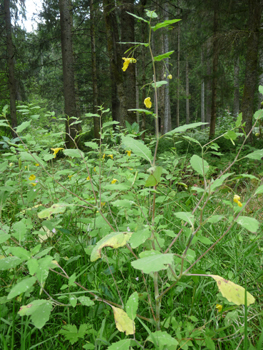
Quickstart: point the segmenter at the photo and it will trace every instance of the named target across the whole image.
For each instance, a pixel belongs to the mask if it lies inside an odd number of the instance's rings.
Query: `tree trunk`
[[[14,55],[14,51],[12,39],[11,19],[10,12],[10,1],[8,0],[4,0],[5,23],[6,27],[7,41],[7,50],[8,64],[9,74],[8,78],[10,97],[10,113],[11,125],[13,129],[17,127],[16,106],[16,87],[15,72]],[[12,130],[12,135],[14,138],[17,134],[13,131]]]
[[[242,112],[243,122],[246,122],[245,128],[246,134],[250,131],[252,127],[252,123],[255,92],[256,91],[258,74],[258,61],[259,39],[260,21],[261,17],[262,7],[261,0],[249,0],[249,8],[248,31],[247,48],[246,63],[245,82],[242,103]],[[252,141],[252,133],[251,135],[250,141]]]
[[[123,128],[125,125],[123,116],[126,114],[125,105],[125,95],[123,85],[123,77],[122,70],[123,62],[118,47],[121,45],[117,44],[120,40],[119,41],[118,27],[115,9],[115,2],[112,0],[103,0],[103,5],[105,22],[107,39],[107,47],[110,63],[111,87],[112,113],[113,120],[118,121]]]
[[[210,133],[209,137],[210,139],[214,137],[215,133],[216,118],[217,108],[216,100],[217,98],[217,75],[218,67],[219,51],[217,34],[218,28],[218,0],[214,0],[214,16],[213,37],[213,70],[212,91],[212,99],[211,114],[210,129]]]
[[[76,105],[75,91],[74,76],[74,62],[72,44],[72,30],[71,26],[70,5],[70,0],[59,0],[60,17],[61,35],[62,56],[63,66],[63,77],[64,99],[64,103],[65,113],[68,118],[75,117],[77,116]],[[74,141],[77,135],[80,128],[78,125],[80,124],[71,125],[76,119],[70,119],[66,121],[66,137],[65,144],[67,148],[74,148],[75,144]]]
[[[166,78],[167,82],[167,83],[164,87],[164,115],[163,128],[163,132],[164,134],[168,132],[172,129],[171,118],[170,104],[169,85],[169,79]],[[163,39],[164,53],[168,52],[169,50],[169,43],[168,30],[164,29],[165,31],[163,35]],[[169,7],[167,1],[164,5],[164,20],[169,20],[169,13],[168,15]],[[167,68],[169,69],[169,58],[166,58],[165,60]]]
[[[146,62],[145,64],[146,56],[146,49],[143,45],[142,50],[142,86],[145,86],[146,84]],[[147,23],[146,23],[142,21],[140,25],[141,25],[142,37],[142,42],[144,42],[144,44],[147,40],[147,31],[148,27]],[[144,13],[145,5],[146,7],[147,0],[141,0],[140,3],[141,7],[140,5],[141,10],[140,12],[140,16],[143,17]],[[142,124],[141,129],[142,131],[146,130],[146,115],[144,112],[142,115]],[[144,101],[146,97],[146,91],[145,87],[142,91],[142,101]],[[142,135],[142,139],[143,141],[145,137],[145,133],[143,133]]]
[[[128,121],[131,124],[136,122],[137,118],[136,113],[127,110],[136,108],[136,81],[135,64],[130,64],[127,70],[123,74],[123,84],[125,95],[125,102],[126,102],[124,119]],[[134,13],[134,0],[122,0],[121,5],[121,42],[135,42],[134,25],[134,17],[128,14],[127,12]],[[131,58],[133,55],[129,53],[123,54],[132,46],[129,44],[125,45],[119,45],[122,53],[122,57],[127,57],[128,54]]]
[[[211,42],[209,39],[207,42],[207,56],[206,58],[207,62],[206,77],[207,75],[206,82],[206,122],[210,124],[211,120],[211,103],[212,105],[211,96],[211,85],[212,87],[211,78],[211,62],[210,58],[211,52]]]
[[[190,120],[190,116],[189,101],[189,67],[188,58],[186,58],[186,124],[189,124]]]
[[[239,58],[238,56],[235,62],[234,69],[234,104],[233,113],[234,117],[237,117],[239,113]]]
[[[92,71],[93,93],[93,113],[96,114],[98,113],[98,93],[97,74],[96,53],[95,29],[94,16],[94,5],[93,0],[90,0],[90,23],[91,41],[92,63]],[[98,140],[99,140],[100,134],[99,136],[100,128],[100,120],[97,116],[93,118],[94,124],[94,138]]]
[[[178,22],[177,42],[177,100],[176,119],[176,126],[179,127],[180,123],[180,22]],[[178,1],[178,9],[180,5],[180,4],[179,0]],[[179,16],[180,14],[180,9],[179,11]]]
[[[201,89],[201,122],[205,123],[205,84],[203,74],[203,72],[202,72]],[[201,67],[203,71],[203,69],[203,47],[201,50]],[[202,127],[203,130],[204,126],[204,124]]]

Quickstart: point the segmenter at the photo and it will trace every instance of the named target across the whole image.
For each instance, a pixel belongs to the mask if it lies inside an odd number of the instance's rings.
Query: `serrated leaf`
[[[175,216],[184,221],[188,223],[192,226],[194,225],[195,218],[193,214],[190,212],[178,212],[173,214],[175,215]]]
[[[84,142],[84,145],[87,147],[89,147],[93,149],[98,149],[99,146],[98,145],[96,142],[90,142],[92,141],[88,142]]]
[[[261,160],[261,159],[263,156],[263,149],[259,150],[258,150],[251,153],[245,156],[245,157],[250,159]]]
[[[87,332],[88,328],[87,324],[82,324],[79,329],[79,332],[77,329],[76,325],[73,325],[69,324],[62,327],[64,328],[57,333],[64,335],[65,338],[70,341],[71,345],[72,345],[77,342],[79,338],[84,338],[84,337]]]
[[[77,299],[75,295],[70,295],[69,298],[69,302],[73,308],[74,307],[77,305]]]
[[[24,315],[31,316],[31,318],[32,322],[36,328],[41,329],[49,319],[52,308],[52,303],[46,300],[35,300],[30,303],[30,304],[22,306],[19,311],[18,314],[21,316],[26,316]]]
[[[140,270],[141,270],[145,273],[157,272],[158,271],[163,270],[168,268],[168,264],[172,264],[173,260],[173,254],[163,254],[157,251],[150,250],[152,251],[147,251],[143,253],[145,254],[140,254],[140,256],[144,256],[140,259],[136,260],[131,263],[134,268]]]
[[[259,222],[254,218],[243,216],[239,216],[236,221],[237,221],[237,223],[241,225],[241,226],[245,228],[249,231],[255,234],[259,227]]]
[[[115,232],[106,236],[98,242],[97,243],[95,247],[93,248],[90,259],[93,262],[100,258],[101,256],[101,251],[103,247],[110,247],[115,249],[124,246],[129,240],[132,234],[132,232]]]
[[[128,317],[132,320],[134,320],[135,319],[138,308],[138,293],[136,292],[134,292],[129,298],[126,304],[126,310]]]
[[[232,302],[236,304],[237,305],[245,305],[245,289],[242,287],[217,275],[210,275],[217,283],[219,290],[224,297],[230,302]],[[255,302],[255,298],[248,292],[247,293],[247,306],[254,303]]]
[[[177,347],[178,343],[179,344],[177,340],[173,338],[165,331],[157,331],[153,333],[152,333],[148,336],[147,340],[153,343],[154,343],[155,347],[156,347],[159,349],[163,349],[164,345],[169,346]]]
[[[211,337],[205,336],[205,343],[208,350],[215,350],[215,344]]]
[[[15,256],[11,256],[13,257],[9,257],[1,259],[0,260],[0,271],[8,270],[13,268],[20,264],[22,261],[21,259]]]
[[[8,239],[12,236],[7,233],[5,233],[1,231],[0,232],[0,244],[1,244],[8,240]]]
[[[145,186],[146,187],[156,186],[160,181],[162,172],[163,172],[163,168],[159,166],[157,166],[153,168],[150,168],[154,170],[153,171],[151,175],[150,175],[146,181]]]
[[[27,291],[28,289],[32,287],[37,280],[36,277],[28,277],[30,278],[26,278],[21,281],[14,286],[9,293],[7,298],[10,299],[14,298],[15,297],[20,294],[21,294]]]
[[[106,349],[109,350],[129,350],[130,346],[130,344],[131,340],[129,339],[124,339],[119,341],[115,343],[114,343],[110,346]]]
[[[32,156],[30,153],[26,152],[20,152],[20,157],[22,161],[30,161],[32,162],[42,164],[40,165],[45,166],[45,162],[41,159],[39,157],[36,153],[32,153]]]
[[[117,328],[120,332],[124,332],[127,334],[125,335],[130,335],[135,334],[135,326],[134,322],[130,319],[125,311],[119,308],[118,308],[111,306],[113,310],[114,314],[115,323]]]
[[[165,53],[154,57],[154,61],[160,61],[164,59],[169,57],[173,52],[174,54],[174,49],[173,51],[167,52]]]
[[[129,241],[129,243],[134,250],[136,248],[145,242],[151,236],[151,232],[147,227],[146,229],[140,230],[133,232],[133,233]]]
[[[9,251],[12,255],[16,256],[22,260],[26,260],[30,259],[31,255],[27,250],[21,247],[9,247]]]
[[[242,123],[242,114],[241,112],[238,116],[235,124],[236,128],[240,127]]]
[[[181,21],[181,19],[174,19],[172,20],[165,20],[165,21],[161,23],[157,23],[153,28],[152,26],[152,30],[155,31],[159,29],[159,28],[163,28],[171,25],[178,22],[179,21]]]
[[[78,149],[64,149],[63,152],[66,156],[68,156],[72,158],[84,158],[84,153]]]
[[[222,136],[224,136],[224,138],[232,140],[235,140],[237,137],[238,136],[236,132],[232,130],[228,130],[230,131],[226,131],[228,132]]]
[[[143,143],[130,137],[127,137],[123,136],[122,139],[122,143],[123,145],[126,150],[130,150],[136,155],[140,157],[145,159],[151,163],[152,158],[152,154],[150,149]]]
[[[210,190],[211,193],[217,188],[221,186],[226,179],[233,174],[235,173],[227,173],[221,176],[221,177],[217,179],[213,182],[211,183]]]
[[[117,200],[111,203],[114,206],[124,208],[131,208],[132,205],[136,203],[135,202],[125,199],[121,200]]]
[[[207,219],[207,222],[212,223],[216,223],[220,221],[224,218],[226,218],[222,215],[214,215]]]
[[[82,305],[87,306],[93,306],[94,304],[94,303],[90,298],[85,296],[80,296],[82,297],[78,297],[78,299]]]
[[[263,110],[261,109],[257,111],[256,111],[253,116],[256,120],[262,119],[263,117]]]
[[[30,275],[32,275],[33,276],[36,272],[38,270],[39,264],[37,259],[31,258],[33,259],[31,259],[27,261],[27,265],[29,270]]]
[[[49,273],[49,269],[52,263],[53,257],[46,255],[45,257],[38,260],[39,267],[36,273],[36,276],[42,288],[44,285],[44,283]]]
[[[208,172],[209,168],[209,166],[207,162],[200,157],[196,155],[193,155],[190,160],[190,163],[193,169],[198,173],[203,176]]]
[[[172,130],[165,134],[165,136],[173,135],[174,134],[184,132],[188,130],[189,129],[193,129],[199,127],[203,125],[207,125],[209,123],[198,122],[196,123],[186,124],[182,126],[176,128]]]
[[[19,133],[20,133],[28,127],[29,127],[31,123],[31,119],[30,121],[26,121],[21,124],[16,128],[16,132]]]

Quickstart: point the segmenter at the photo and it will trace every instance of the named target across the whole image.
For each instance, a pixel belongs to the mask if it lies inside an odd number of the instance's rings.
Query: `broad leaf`
[[[263,149],[259,150],[258,150],[251,153],[245,156],[246,157],[250,159],[261,160],[261,159],[263,156]]]
[[[163,168],[159,166],[157,166],[155,167],[148,169],[153,171],[152,172],[152,173],[148,178],[145,184],[146,187],[155,186],[160,182],[162,171],[163,173]]]
[[[8,295],[8,299],[11,299],[25,292],[32,287],[37,280],[36,277],[28,277],[30,278],[26,278],[21,281],[12,288]]]
[[[38,217],[42,219],[45,218],[50,218],[51,216],[52,215],[60,213],[64,213],[66,210],[66,208],[72,206],[72,205],[65,203],[56,203],[58,204],[54,204],[49,208],[45,209],[38,213]]]
[[[122,143],[124,147],[126,150],[130,150],[136,155],[145,159],[150,162],[151,162],[152,158],[152,154],[150,149],[143,143],[130,137],[127,137],[123,136],[122,139]]]
[[[207,219],[207,222],[212,223],[216,223],[220,221],[225,218],[223,215],[214,215],[210,217]]]
[[[41,159],[40,159],[36,153],[32,153],[32,156],[30,153],[26,152],[20,152],[20,156],[22,161],[30,161],[32,162],[42,164],[40,165],[45,166],[45,162]]]
[[[211,193],[217,188],[221,186],[225,180],[226,179],[234,173],[227,173],[221,176],[221,177],[217,179],[212,183],[211,184],[210,189]]]
[[[159,81],[155,83],[153,83],[151,84],[154,89],[156,85],[156,88],[158,88],[162,86],[167,84],[169,82],[165,81]]]
[[[134,17],[140,21],[143,21],[149,24],[149,21],[145,20],[145,19],[134,14],[127,11],[128,14]]]
[[[191,165],[194,170],[198,173],[203,176],[206,174],[209,169],[209,166],[207,162],[200,157],[196,155],[193,155],[190,160]]]
[[[113,310],[114,314],[115,323],[117,328],[120,332],[124,332],[127,334],[125,335],[130,335],[135,334],[135,325],[133,321],[129,318],[126,312],[119,308],[118,308],[111,306]]]
[[[46,300],[35,300],[30,303],[30,304],[22,306],[19,311],[18,314],[21,316],[31,316],[32,323],[33,323],[36,328],[41,329],[49,319],[52,308],[52,303]]]
[[[138,308],[138,293],[136,292],[134,292],[129,298],[126,304],[126,310],[128,317],[132,320],[134,320],[135,319]]]
[[[73,158],[84,158],[84,153],[81,151],[77,149],[64,149],[63,152],[65,155]]]
[[[164,59],[169,57],[173,52],[174,54],[174,50],[169,52],[168,52],[154,57],[154,61],[160,61]]]
[[[145,113],[146,115],[150,115],[154,113],[150,111],[145,109],[128,109],[128,111],[132,111],[140,113]]]
[[[263,185],[262,185],[258,187],[255,193],[255,195],[263,193]]]
[[[195,218],[193,214],[190,212],[178,212],[173,214],[175,215],[175,216],[184,221],[188,223],[192,226],[194,225]]]
[[[31,119],[30,121],[26,121],[24,122],[16,128],[16,132],[19,134],[20,133],[28,127],[29,127],[31,123]]]
[[[236,304],[237,305],[245,305],[245,289],[242,287],[217,275],[211,275],[211,276],[217,283],[219,290],[224,297],[230,302],[232,302]],[[248,292],[247,293],[247,306],[254,303],[255,302],[255,298]]]
[[[24,261],[25,260],[29,260],[31,256],[30,252],[29,252],[25,249],[21,247],[9,247],[9,251],[12,255],[16,256]]]
[[[173,24],[179,22],[177,21],[181,21],[181,19],[175,19],[171,20],[165,20],[165,21],[161,23],[157,23],[153,28],[152,26],[152,30],[155,31],[160,28],[166,27]]]
[[[134,268],[140,270],[144,271],[143,272],[148,274],[152,272],[155,272],[166,269],[168,268],[168,264],[172,264],[173,260],[173,254],[163,254],[157,251],[152,250],[150,251],[145,251],[139,255],[143,257],[140,259],[136,260],[131,263]]]
[[[96,142],[90,142],[92,141],[88,142],[84,142],[84,145],[87,147],[89,147],[93,149],[98,149],[99,146],[98,145]]]
[[[131,340],[129,339],[124,339],[119,341],[115,343],[114,343],[110,346],[106,349],[109,350],[129,350],[130,348],[130,344]]]
[[[237,223],[241,225],[241,226],[245,228],[249,231],[253,233],[256,233],[259,227],[259,222],[254,218],[243,216],[239,216],[237,219]]]
[[[136,248],[145,242],[151,236],[151,232],[148,228],[144,228],[146,229],[136,231],[134,232],[133,233],[129,241],[129,243],[134,250]]]
[[[7,233],[2,232],[4,231],[0,231],[0,244],[4,243],[6,241],[10,238],[10,235]]]
[[[19,258],[15,256],[11,256],[6,258],[0,259],[0,271],[7,270],[14,268],[22,262],[23,261]]]
[[[57,333],[64,335],[65,338],[70,341],[71,345],[72,345],[77,342],[79,338],[81,338],[83,339],[88,330],[88,326],[89,325],[85,324],[80,325],[79,331],[75,325],[68,324],[62,327],[64,328]]]
[[[172,346],[172,349],[176,349],[178,344],[179,344],[177,340],[173,338],[165,331],[157,331],[153,333],[152,333],[148,336],[147,340],[153,343],[154,343],[155,347],[159,349],[163,349],[165,345],[166,346]]]
[[[90,298],[85,296],[80,296],[82,297],[78,297],[78,299],[82,305],[87,306],[93,306],[94,304],[94,303]]]
[[[98,242],[97,243],[95,247],[93,248],[90,259],[93,262],[100,258],[101,256],[101,252],[102,248],[107,247],[116,248],[114,249],[124,246],[128,242],[132,234],[132,232],[115,232],[106,236]]]
[[[189,129],[193,129],[199,127],[203,125],[207,125],[209,123],[198,122],[196,123],[186,124],[182,126],[176,128],[172,130],[165,134],[165,136],[174,135],[174,134],[184,132],[188,130]]]
[[[262,119],[263,117],[263,110],[261,109],[255,112],[253,117],[257,120],[258,119]]]

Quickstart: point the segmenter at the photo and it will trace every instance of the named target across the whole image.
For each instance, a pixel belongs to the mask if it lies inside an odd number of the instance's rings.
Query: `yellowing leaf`
[[[219,290],[224,297],[230,302],[232,302],[236,304],[237,305],[241,305],[241,304],[245,305],[245,289],[241,286],[240,286],[217,275],[211,275],[211,276],[217,283]],[[255,298],[248,292],[247,293],[247,306],[254,303],[255,302]]]
[[[125,335],[130,335],[135,334],[135,325],[133,321],[129,318],[126,312],[119,308],[114,308],[116,307],[111,306],[113,310],[114,314],[114,317],[117,329],[121,332],[125,332],[127,334]]]
[[[90,260],[93,262],[100,258],[101,256],[101,252],[102,248],[107,246],[113,248],[118,248],[124,246],[129,240],[132,234],[132,232],[115,232],[106,236],[98,242],[92,251]]]

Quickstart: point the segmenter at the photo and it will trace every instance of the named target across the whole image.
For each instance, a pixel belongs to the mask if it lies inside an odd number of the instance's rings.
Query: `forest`
[[[263,286],[262,258],[263,244],[263,71],[262,0],[0,0],[0,336],[0,350],[54,349],[129,350],[143,349],[174,350],[261,350],[263,346],[262,290]],[[29,10],[35,2],[37,7],[32,19]],[[27,29],[29,23],[35,23],[31,30]]]

